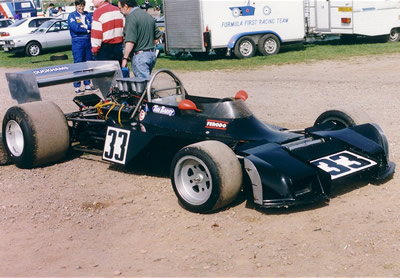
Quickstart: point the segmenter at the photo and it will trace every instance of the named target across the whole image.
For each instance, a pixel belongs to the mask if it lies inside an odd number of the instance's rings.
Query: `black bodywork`
[[[360,174],[370,180],[382,180],[391,176],[395,169],[394,163],[390,162],[386,138],[376,124],[366,124],[343,128],[330,121],[297,131],[292,131],[262,122],[255,116],[246,105],[242,93],[235,97],[221,99],[189,95],[178,78],[168,70],[162,70],[154,74],[151,81],[134,78],[122,78],[116,67],[112,76],[105,71],[96,74],[95,62],[92,70],[83,71],[69,79],[61,77],[56,81],[47,79],[47,85],[63,83],[97,76],[110,78],[112,86],[103,93],[104,99],[94,94],[75,97],[74,102],[79,106],[79,110],[65,115],[70,125],[71,142],[73,146],[85,145],[103,149],[103,159],[116,163],[127,164],[145,149],[150,148],[158,141],[168,142],[169,146],[179,149],[189,144],[206,140],[215,140],[223,142],[234,151],[243,168],[244,178],[252,190],[254,203],[262,207],[278,207],[296,205],[327,200],[331,189],[332,181]],[[154,88],[156,76],[166,73],[170,76],[174,85],[170,88],[158,90]],[[41,76],[35,76],[35,80],[40,84]],[[29,95],[37,99],[37,93]],[[170,93],[162,95],[163,90]],[[114,149],[118,143],[118,152]]]

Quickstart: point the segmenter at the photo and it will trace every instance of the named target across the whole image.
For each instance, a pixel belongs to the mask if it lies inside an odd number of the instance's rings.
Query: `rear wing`
[[[29,102],[42,100],[41,99],[39,88],[55,85],[91,79],[95,87],[100,89],[101,93],[105,98],[117,78],[122,78],[122,74],[120,66],[117,61],[88,61],[88,62],[60,65],[28,70],[15,73],[6,73],[8,85],[12,98],[16,100],[19,104]]]

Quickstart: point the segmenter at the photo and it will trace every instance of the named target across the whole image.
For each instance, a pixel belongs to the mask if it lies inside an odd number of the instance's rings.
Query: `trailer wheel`
[[[2,133],[0,133],[0,165],[6,165],[10,163],[11,163],[11,158],[7,152],[5,148],[3,140]]]
[[[261,54],[265,56],[273,55],[278,53],[280,49],[280,42],[278,38],[275,35],[271,34],[267,34],[263,36],[262,36],[259,41],[258,44],[258,49]]]
[[[246,58],[250,58],[254,56],[256,51],[256,47],[255,44],[251,38],[252,37],[246,36],[239,39],[234,48],[234,53],[237,58],[241,59]]]
[[[69,146],[69,129],[64,115],[58,106],[52,102],[44,101],[27,103],[9,108],[4,117],[3,122],[2,131],[4,135],[4,145],[13,162],[20,168],[31,168],[57,161],[63,158],[68,150]]]
[[[390,33],[389,40],[389,42],[396,42],[400,41],[400,30],[398,29],[392,29]]]
[[[240,190],[242,182],[242,168],[234,152],[226,145],[218,141],[204,141],[184,147],[176,154],[173,160],[171,168],[171,178],[174,191],[177,197],[184,208],[193,212],[203,213],[217,209],[227,205],[235,199]]]
[[[366,114],[362,113],[352,113],[347,111],[346,112],[344,108],[340,110],[330,110],[323,112],[315,121],[313,126],[317,126],[328,122],[332,122],[337,128],[334,129],[339,129],[351,127],[362,124],[367,123],[372,121],[370,119]]]

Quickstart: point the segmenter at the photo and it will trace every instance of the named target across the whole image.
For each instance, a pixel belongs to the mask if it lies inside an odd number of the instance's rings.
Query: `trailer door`
[[[174,50],[176,51],[189,50],[205,51],[203,42],[202,17],[202,13],[201,0],[181,1],[183,0],[164,0],[163,5],[165,19],[166,41],[167,51]]]
[[[325,32],[330,30],[330,1],[328,0],[315,0],[316,2],[316,30],[319,31],[325,31]]]

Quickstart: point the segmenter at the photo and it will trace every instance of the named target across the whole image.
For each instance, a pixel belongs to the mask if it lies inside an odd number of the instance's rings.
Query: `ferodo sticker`
[[[365,157],[353,153],[349,151],[344,151],[324,157],[318,159],[310,162],[331,175],[332,180],[360,171],[373,166],[377,164],[376,162]]]
[[[228,130],[227,129],[229,122],[223,121],[214,120],[208,119],[206,124],[205,128],[211,129],[226,130]]]
[[[107,131],[106,136],[103,153],[103,159],[109,161],[116,163],[125,164],[126,160],[128,144],[130,135],[130,131],[128,130],[112,127],[108,127]]]

